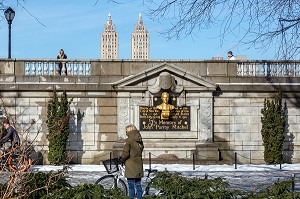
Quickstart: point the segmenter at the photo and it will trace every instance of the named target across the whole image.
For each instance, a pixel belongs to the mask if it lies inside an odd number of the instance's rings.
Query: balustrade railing
[[[91,60],[85,60],[55,59],[48,60],[28,60],[24,61],[24,76],[65,76],[67,71],[67,76],[91,76],[92,72]],[[263,77],[267,76],[288,77],[300,77],[300,61],[288,60],[287,61],[281,60],[261,60],[247,60],[245,61],[237,61],[236,74],[229,74],[230,76],[234,75],[239,76],[257,76]],[[59,65],[62,65],[60,73]],[[221,63],[218,64],[227,64],[227,62]]]
[[[244,62],[238,62],[237,67],[237,76],[268,76],[287,77],[296,77],[300,76],[300,61],[246,61]]]
[[[90,76],[91,74],[91,65],[90,61],[77,61],[71,60],[63,59],[61,60],[43,60],[25,61],[24,64],[24,75],[29,76],[66,76],[64,75],[73,76]],[[60,67],[61,65],[61,71],[60,69],[59,65]]]

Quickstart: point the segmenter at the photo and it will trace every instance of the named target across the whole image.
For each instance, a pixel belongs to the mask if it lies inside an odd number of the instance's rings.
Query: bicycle
[[[108,174],[99,178],[95,183],[96,184],[102,185],[105,189],[110,189],[119,188],[125,195],[129,195],[128,194],[127,180],[124,175],[125,171],[124,165],[119,163],[119,158],[111,158],[113,159],[109,159],[102,162]],[[152,180],[155,176],[155,174],[159,171],[155,169],[144,169],[147,173],[145,181],[146,183],[143,193],[143,196],[150,195],[150,187]],[[152,194],[155,195],[160,195],[163,193],[159,190]]]
[[[119,162],[118,158],[111,158],[113,159],[109,159],[102,162],[108,174],[99,178],[95,183],[95,184],[99,184],[103,186],[104,189],[112,189],[117,188],[121,189],[124,194],[127,195],[128,195],[128,190],[127,186],[125,182],[127,181],[125,177],[124,176],[125,171],[123,165],[121,164],[119,164]]]
[[[16,172],[25,172],[29,169],[32,164],[32,160],[24,150],[19,149],[15,148],[11,148],[7,150],[6,150],[2,147],[0,150],[0,170]]]

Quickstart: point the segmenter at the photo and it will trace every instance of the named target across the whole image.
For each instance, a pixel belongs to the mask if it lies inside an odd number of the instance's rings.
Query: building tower
[[[119,47],[118,38],[118,33],[116,32],[115,25],[112,24],[111,16],[109,12],[107,22],[104,26],[104,30],[101,34],[100,52],[101,54],[100,55],[101,59],[118,59],[118,45]]]
[[[132,33],[131,42],[131,59],[138,60],[147,60],[149,59],[149,55],[150,45],[149,40],[150,40],[148,31],[146,31],[146,26],[143,25],[143,22],[141,14],[139,14],[138,23],[134,28],[134,32]]]

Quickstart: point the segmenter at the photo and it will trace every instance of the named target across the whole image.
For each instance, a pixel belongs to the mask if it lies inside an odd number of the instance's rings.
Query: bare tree
[[[0,0],[0,10],[4,11],[5,10],[9,7],[12,5],[10,4],[14,4],[18,6],[18,5],[22,6],[22,5],[21,3],[25,1],[23,0],[16,0],[8,2],[7,0]],[[5,16],[1,15],[1,19],[2,18]]]
[[[25,4],[25,0],[13,0],[9,1],[5,0],[0,0],[0,11],[4,12],[7,8],[12,7],[13,9],[17,7],[18,7],[27,12],[27,14],[31,16],[33,18],[39,23],[43,26],[45,26],[45,24],[43,24],[40,20],[40,19],[35,16],[26,8]],[[4,14],[0,14],[0,21],[3,20],[5,20]]]
[[[149,7],[149,11],[147,12],[152,19],[160,21],[167,21],[170,26],[161,32],[167,39],[180,38],[186,36],[197,35],[201,30],[213,27],[218,27],[220,31],[217,36],[219,36],[221,46],[229,35],[237,38],[238,45],[242,44],[249,48],[257,48],[263,50],[267,50],[271,47],[277,49],[277,54],[273,56],[280,59],[296,59],[300,52],[299,28],[300,24],[300,0],[154,0],[142,0],[141,2]],[[121,0],[115,0],[112,2],[125,2]]]

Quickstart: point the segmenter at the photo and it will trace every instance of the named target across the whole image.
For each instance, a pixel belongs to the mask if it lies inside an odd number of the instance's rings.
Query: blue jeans
[[[129,190],[129,196],[130,198],[134,198],[135,196],[139,199],[143,198],[142,197],[142,193],[141,178],[127,178]]]

